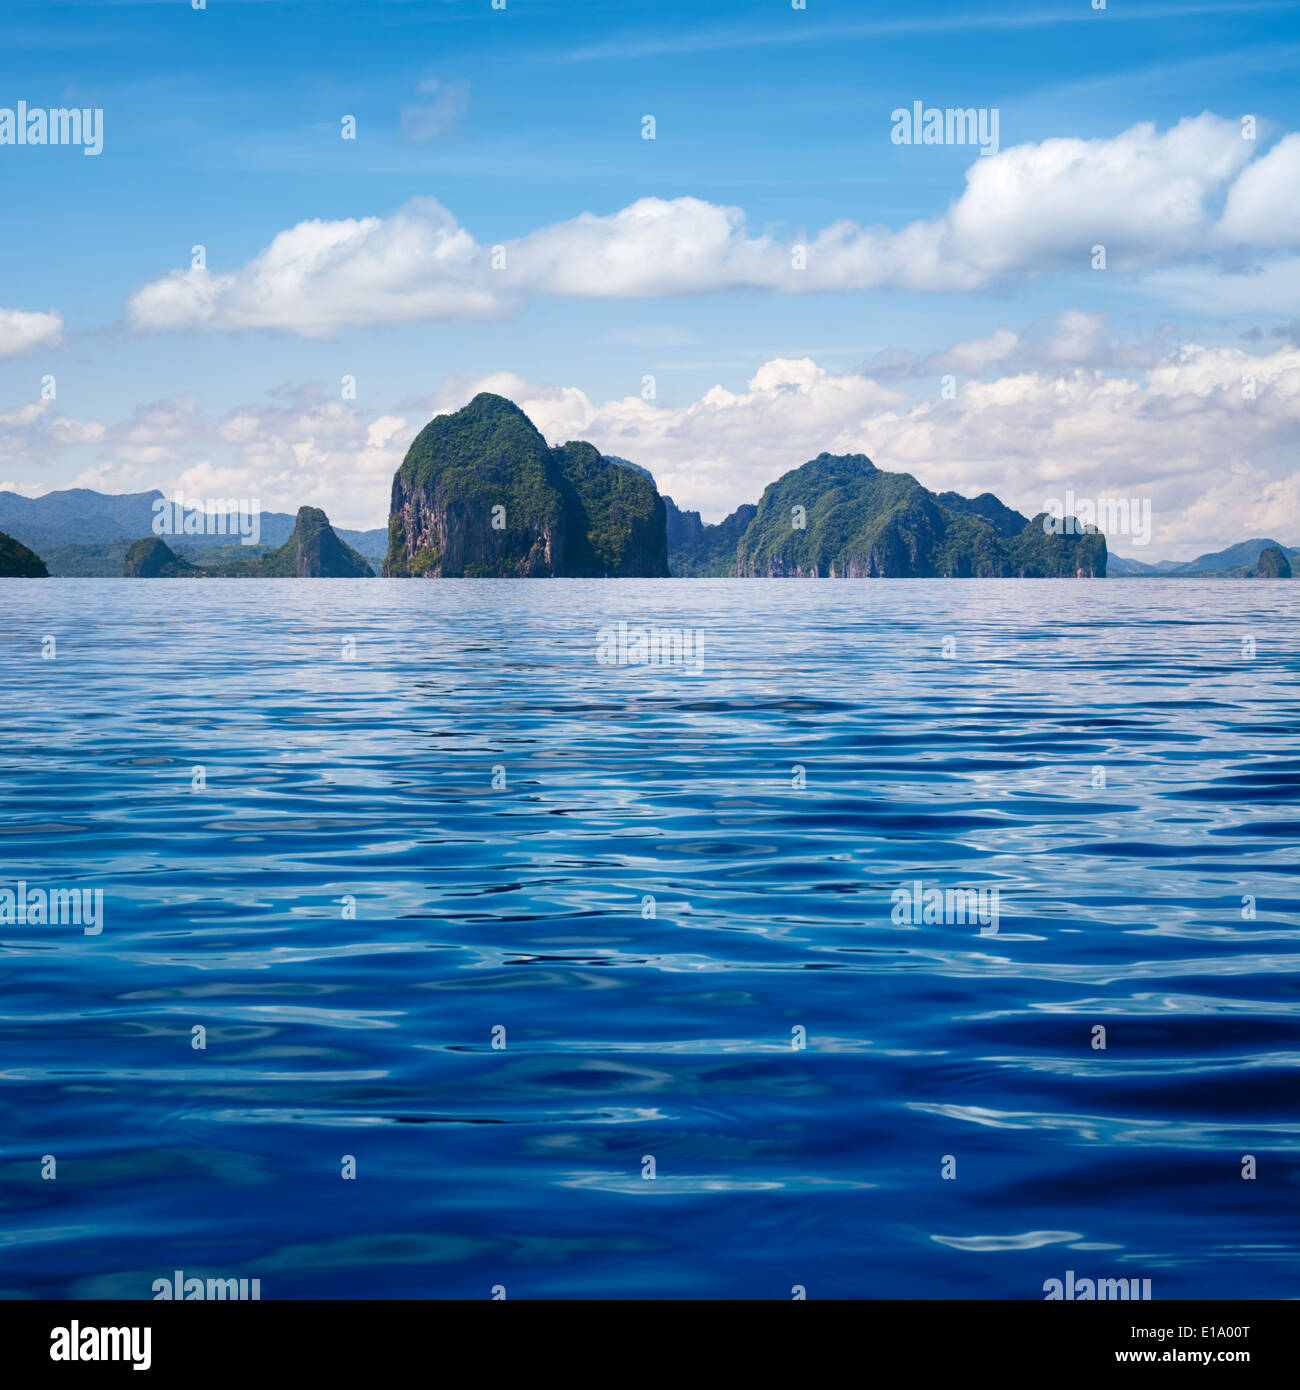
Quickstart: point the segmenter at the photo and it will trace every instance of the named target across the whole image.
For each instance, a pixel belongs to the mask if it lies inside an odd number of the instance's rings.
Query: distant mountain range
[[[159,490],[128,494],[105,494],[89,489],[69,489],[29,498],[10,492],[0,492],[0,533],[7,534],[40,556],[53,576],[120,577],[128,548],[133,541],[154,536],[155,503],[166,498]],[[240,554],[230,559],[250,560],[269,554],[289,540],[294,532],[297,517],[284,513],[262,511],[258,546],[240,546],[238,536],[182,533],[164,538],[177,556],[193,560],[203,551],[221,547],[227,556],[232,545]],[[359,553],[376,571],[382,563],[389,542],[386,528],[361,531],[337,528],[337,538]]]
[[[1114,577],[1210,577],[1215,576],[1238,577],[1257,566],[1262,553],[1271,547],[1280,550],[1295,569],[1300,561],[1300,546],[1287,546],[1268,538],[1256,538],[1234,544],[1221,551],[1203,555],[1186,562],[1163,561],[1148,563],[1111,555],[1108,572]]]
[[[365,575],[381,568],[386,575],[433,577],[552,576],[613,577],[1287,577],[1300,570],[1300,549],[1260,537],[1187,562],[1142,562],[1109,554],[1105,537],[1094,528],[1053,530],[985,493],[971,500],[955,492],[932,493],[909,474],[884,472],[863,455],[820,455],[769,484],[756,504],[746,503],[716,525],[660,496],[650,471],[577,440],[552,449],[518,405],[500,396],[483,392],[457,413],[438,416],[417,435],[393,481],[389,527],[363,531],[333,528],[318,509],[260,513],[257,546],[183,524],[203,514],[184,512],[165,541],[153,532],[161,491],[106,495],[89,489],[58,490],[33,499],[0,491],[0,573],[34,573],[42,562],[52,576]]]
[[[164,541],[154,535],[134,542],[127,548],[121,573],[128,578],[374,578],[374,569],[358,552],[340,540],[322,510],[302,506],[295,519],[293,534],[277,549],[253,557],[233,555],[226,559],[227,549],[209,547],[202,551],[203,565],[194,564],[175,553]]]

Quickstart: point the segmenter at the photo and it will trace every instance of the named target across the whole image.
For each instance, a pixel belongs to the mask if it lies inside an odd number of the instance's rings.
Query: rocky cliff
[[[703,523],[699,511],[680,510],[670,498],[665,497],[670,574],[676,577],[733,577],[736,573],[736,557],[739,540],[758,510],[754,504],[744,504],[721,522],[711,525]]]
[[[482,392],[461,410],[434,418],[415,438],[393,482],[385,575],[427,577],[660,577],[668,574],[665,506],[648,474],[604,458],[592,445],[576,441],[552,449],[518,406],[500,396]]]
[[[1292,568],[1288,559],[1280,547],[1276,545],[1271,545],[1262,550],[1251,577],[1268,578],[1292,578]]]
[[[362,556],[338,537],[324,512],[316,508],[304,506],[297,513],[293,534],[281,547],[257,562],[260,574],[264,577],[359,578],[374,577],[374,570]]]

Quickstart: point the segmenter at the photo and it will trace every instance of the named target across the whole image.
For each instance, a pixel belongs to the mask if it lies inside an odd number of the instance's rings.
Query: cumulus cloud
[[[65,485],[69,488],[83,488],[110,494],[151,490],[153,486],[151,475],[147,470],[133,465],[105,462],[93,465],[83,470]],[[39,493],[48,489],[40,488]]]
[[[0,462],[17,461],[46,461],[58,455],[68,446],[95,444],[103,439],[106,427],[98,421],[79,421],[59,413],[54,402],[41,399],[0,414]]]
[[[413,201],[392,217],[303,222],[277,235],[266,249],[237,271],[217,274],[202,266],[178,270],[135,291],[128,302],[128,321],[137,329],[207,328],[212,329],[278,328],[309,337],[326,337],[342,326],[379,322],[455,320],[491,317],[504,311],[499,287],[487,283],[483,250],[441,205],[428,199]]]
[[[1112,333],[1107,313],[1065,309],[1020,333],[1001,328],[988,336],[963,341],[939,352],[919,354],[892,348],[874,355],[863,366],[864,373],[886,382],[949,375],[959,378],[982,375],[995,367],[1004,374],[1028,370],[1089,367],[1143,367],[1152,365],[1168,354],[1171,326],[1161,326],[1145,339],[1120,340]]]
[[[990,275],[1025,266],[1086,264],[1091,244],[1105,245],[1113,269],[1161,263],[1183,256],[1202,254],[1214,218],[1212,200],[1249,160],[1256,143],[1242,139],[1240,123],[1207,114],[1183,120],[1162,135],[1152,123],[1142,123],[1112,139],[1056,139],[1013,147],[992,158],[978,159],[967,173],[967,190],[949,212],[946,229],[968,264]]]
[[[1295,247],[1300,236],[1300,133],[1286,136],[1266,154],[1245,168],[1229,190],[1221,219],[1216,228],[1216,238],[1224,244],[1263,247]]]
[[[365,528],[385,525],[392,478],[414,433],[402,415],[367,413],[328,395],[315,383],[275,392],[271,401],[237,407],[216,419],[197,414],[189,418],[186,439],[176,447],[167,465],[154,473],[154,484],[166,491],[180,489],[192,497],[256,497],[265,509],[294,513],[300,505],[320,506],[337,524]],[[144,414],[160,413],[152,406]]]
[[[139,408],[130,420],[116,425],[105,432],[105,440],[118,462],[149,467],[169,464],[182,456],[194,434],[200,415],[197,401],[193,398],[179,398],[158,402]]]
[[[210,418],[190,400],[158,401],[111,425],[68,420],[43,401],[0,416],[0,459],[77,458],[73,445],[94,447],[96,458],[78,464],[81,484],[110,490],[182,487],[189,495],[258,497],[266,508],[291,512],[303,504],[321,505],[339,526],[374,527],[385,524],[392,477],[416,431],[433,415],[457,409],[482,389],[515,399],[553,445],[577,438],[651,469],[661,490],[713,521],[760,495],[768,482],[822,452],[864,452],[883,469],[909,472],[934,491],[991,492],[1030,515],[1053,496],[1150,498],[1155,536],[1146,549],[1118,540],[1115,550],[1143,558],[1187,558],[1256,534],[1300,544],[1300,478],[1293,465],[1300,432],[1300,348],[1286,342],[1255,354],[1236,346],[1123,344],[1097,316],[1070,311],[1008,341],[995,333],[930,355],[930,359],[984,368],[945,397],[937,380],[905,391],[865,369],[835,373],[809,356],[762,362],[742,386],[715,384],[690,403],[671,406],[633,396],[601,401],[574,385],[532,382],[509,373],[449,377],[431,397],[366,412],[315,384],[275,390],[264,400]],[[1142,365],[1114,365],[1128,353]]]
[[[292,511],[305,504],[321,506],[338,524],[363,528],[386,525],[392,479],[415,432],[401,414],[363,412],[347,402],[328,397],[315,385],[302,388],[269,405],[251,405],[234,410],[219,422],[206,444],[215,451],[224,446],[225,463],[218,465],[206,459],[177,476],[176,484],[203,496],[203,489],[220,488],[218,495],[258,496],[266,509]]]
[[[79,422],[57,414],[51,402],[34,402],[0,416],[0,464],[39,465],[43,484],[21,476],[3,487],[35,496],[53,487],[86,487],[110,493],[156,488],[169,493],[179,488],[192,497],[257,497],[266,509],[293,512],[303,504],[320,506],[339,524],[361,527],[385,526],[392,478],[415,431],[403,414],[364,412],[327,394],[318,383],[273,391],[268,402],[238,407],[216,417],[208,414],[191,398],[166,399],[140,406],[127,418],[113,422]],[[57,467],[62,479],[56,484],[49,480]]]
[[[62,340],[63,320],[57,312],[34,312],[4,309],[0,309],[0,357],[15,356],[37,348],[55,346]]]
[[[1199,263],[1239,247],[1300,247],[1300,224],[1295,216],[1297,136],[1289,136],[1260,158],[1238,123],[1206,113],[1161,132],[1146,122],[1108,139],[1050,139],[974,159],[962,190],[943,215],[894,229],[841,219],[812,236],[750,229],[744,211],[692,197],[643,198],[610,215],[586,213],[494,246],[477,240],[434,199],[415,200],[388,217],[303,222],[278,234],[260,254],[236,271],[179,270],[139,288],[128,300],[127,320],[139,330],[271,328],[322,337],[348,326],[380,322],[469,320],[502,316],[538,295],[609,299],[655,298],[742,289],[795,293],[897,288],[926,291],[978,289],[1014,276],[1089,265],[1093,246],[1103,245],[1112,270],[1158,270]]]

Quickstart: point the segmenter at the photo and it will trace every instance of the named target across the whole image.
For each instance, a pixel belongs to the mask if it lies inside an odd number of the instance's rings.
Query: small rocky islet
[[[49,577],[46,565],[37,554],[11,536],[0,531],[0,578],[42,578]]]
[[[304,506],[297,513],[293,534],[282,546],[263,556],[199,566],[178,555],[158,536],[134,541],[127,549],[123,570],[123,578],[315,578],[330,577],[361,578],[374,577],[374,570],[366,560],[338,537],[321,509]]]

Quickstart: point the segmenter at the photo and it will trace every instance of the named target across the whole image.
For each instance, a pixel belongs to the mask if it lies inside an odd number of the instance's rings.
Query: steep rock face
[[[428,577],[665,576],[667,572],[664,504],[647,473],[606,460],[589,444],[574,441],[552,450],[519,407],[499,396],[482,392],[460,411],[434,418],[415,438],[393,482],[386,575]]]
[[[667,577],[666,506],[646,471],[611,461],[586,442],[570,442],[550,451],[559,471],[566,516],[577,519],[569,525],[562,572],[570,576]]]
[[[0,578],[36,578],[49,577],[46,566],[39,556],[9,535],[0,532]]]
[[[203,572],[174,553],[167,544],[156,536],[135,541],[127,549],[122,572],[124,578],[165,578],[202,576]]]
[[[456,414],[437,416],[416,437],[394,479],[390,512],[390,545],[383,572],[388,575],[455,576],[489,575],[539,577],[556,573],[566,542],[566,520],[545,441],[520,409],[502,398],[483,392]]]
[[[280,548],[258,562],[260,573],[265,577],[357,578],[374,577],[374,571],[366,560],[338,537],[321,509],[304,506],[297,513],[293,534]]]
[[[758,510],[754,504],[743,504],[721,522],[713,525],[704,524],[698,511],[680,510],[670,498],[665,498],[669,571],[675,577],[734,577],[736,573],[736,554],[740,538]]]
[[[1270,545],[1261,552],[1253,572],[1253,577],[1266,578],[1292,578],[1292,568],[1284,552],[1277,545]]]

